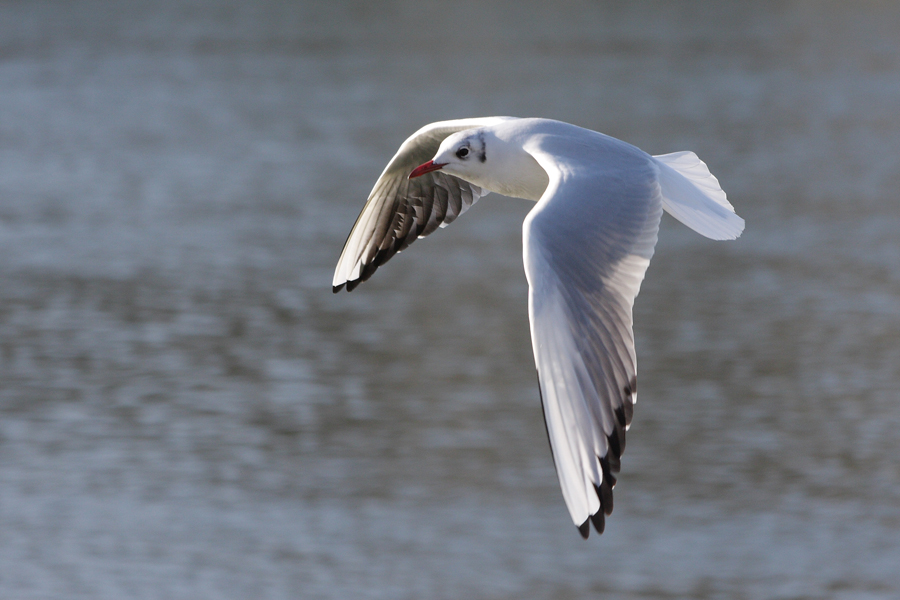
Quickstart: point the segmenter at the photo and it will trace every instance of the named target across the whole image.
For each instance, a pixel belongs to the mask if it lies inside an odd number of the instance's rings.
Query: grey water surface
[[[900,5],[888,2],[277,2],[35,2],[0,2],[0,599],[387,599],[867,599],[900,597],[900,20]],[[657,154],[690,148],[706,160],[748,225],[738,242],[709,242],[667,217],[635,313],[641,390],[607,532],[582,542],[564,509],[545,436],[528,333],[520,232],[528,202],[488,196],[454,224],[398,256],[352,294],[331,295],[331,278],[342,244],[375,178],[404,138],[431,120],[496,114],[553,117],[612,134]]]

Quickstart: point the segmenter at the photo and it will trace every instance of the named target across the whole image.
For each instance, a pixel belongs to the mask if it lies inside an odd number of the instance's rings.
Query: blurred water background
[[[0,2],[0,597],[14,599],[286,599],[581,599],[863,599],[900,597],[900,4],[889,2],[285,2],[54,2]],[[584,543],[568,519],[545,439],[528,333],[519,226],[529,203],[491,196],[452,226],[398,256],[353,294],[331,295],[331,275],[346,235],[376,177],[405,136],[431,120],[495,114],[553,117],[612,134],[657,154],[691,148],[707,161],[748,225],[737,243],[709,242],[665,216],[656,256],[635,307],[641,390],[608,532]]]

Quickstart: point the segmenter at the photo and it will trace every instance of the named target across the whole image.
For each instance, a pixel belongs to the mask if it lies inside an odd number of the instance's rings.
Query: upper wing
[[[484,195],[482,188],[440,171],[435,171],[411,180],[407,178],[414,168],[434,157],[442,141],[454,132],[495,124],[510,117],[488,117],[436,122],[421,128],[403,143],[375,184],[345,244],[334,274],[333,291],[338,292],[345,284],[349,292],[361,282],[367,280],[377,268],[414,241],[431,233],[440,226],[446,226]]]
[[[550,136],[540,138],[526,148],[549,174],[550,185],[523,225],[525,270],[529,283],[529,316],[546,426],[562,491],[573,520],[584,537],[588,536],[590,519],[599,533],[604,529],[604,516],[613,510],[612,490],[631,418],[636,397],[636,360],[632,327],[632,307],[655,247],[662,208],[658,168],[648,155],[628,144],[597,134],[575,147],[565,138]]]

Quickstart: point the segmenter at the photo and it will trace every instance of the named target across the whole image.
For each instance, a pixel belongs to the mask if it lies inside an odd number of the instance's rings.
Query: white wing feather
[[[655,247],[662,207],[657,165],[649,155],[629,145],[609,137],[580,130],[568,136],[542,136],[526,148],[549,174],[549,187],[524,222],[524,258],[529,287],[529,311],[533,344],[548,434],[563,494],[573,521],[586,538],[591,520],[599,532],[612,508],[613,472],[617,472],[636,397],[636,361],[632,328],[632,307]]]

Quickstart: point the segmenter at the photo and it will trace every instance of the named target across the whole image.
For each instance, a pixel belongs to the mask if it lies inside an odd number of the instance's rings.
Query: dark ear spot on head
[[[485,140],[483,132],[479,132],[478,137],[480,144],[479,159],[482,163],[486,161]]]

